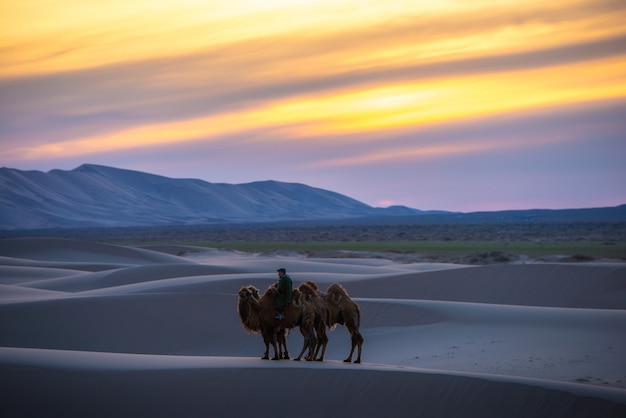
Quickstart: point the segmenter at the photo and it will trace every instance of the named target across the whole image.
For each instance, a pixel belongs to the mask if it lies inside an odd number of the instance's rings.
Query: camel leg
[[[315,349],[317,345],[317,339],[313,331],[310,332],[308,339],[308,353],[306,357],[306,361],[311,361],[315,359]]]
[[[293,361],[300,361],[302,356],[306,349],[308,345],[307,343],[307,339],[305,337],[301,351],[297,357],[293,359],[295,360]]]
[[[324,359],[326,348],[328,343],[328,339],[327,337],[323,340],[318,342],[316,349],[315,355],[316,357],[316,361],[324,361]],[[321,349],[321,354],[320,352]]]
[[[278,360],[283,358],[283,343],[279,335],[277,338],[277,345],[278,351],[273,359]]]
[[[329,340],[325,331],[325,326],[322,324],[322,328],[318,330],[318,336],[315,350],[313,358],[317,361],[324,361],[325,351]],[[321,349],[321,354],[319,353]]]
[[[272,334],[266,333],[268,332],[263,332],[263,336],[266,348],[266,350],[262,359],[269,359],[269,345],[271,344],[272,347],[274,351],[274,355],[273,360],[278,360],[279,358],[279,351],[277,347],[276,340],[276,336]]]
[[[269,339],[264,336],[263,337],[263,338],[265,346],[265,350],[264,354],[261,359],[265,359],[265,360],[269,359]]]
[[[354,341],[352,341],[351,348],[349,355],[346,359],[342,360],[345,362],[349,362],[348,363],[352,361],[353,351],[354,353],[355,347],[356,345]]]
[[[309,351],[305,359],[309,362],[312,358],[312,356],[315,349],[316,342],[315,333],[314,335],[312,324],[307,324],[305,325],[301,325],[300,328],[301,333],[304,339],[303,344],[301,351],[298,356],[294,360],[299,362],[307,347]]]
[[[303,335],[304,339],[302,348],[299,354],[295,359],[294,357],[294,361],[300,361],[303,355],[307,348],[309,349],[309,352],[305,358],[308,362],[311,358],[312,349],[314,349],[315,343],[311,343],[313,342],[315,338],[312,332],[308,335]]]
[[[280,353],[279,354],[279,358],[284,359],[290,359],[290,356],[287,347],[286,343],[285,330],[280,330],[277,336],[278,344],[278,345]]]
[[[348,357],[343,362],[351,362],[354,351],[358,346],[358,353],[356,358],[355,363],[361,363],[361,351],[363,342],[363,338],[357,329],[355,329],[350,332],[351,336],[351,349]]]
[[[280,358],[279,354],[279,350],[275,341],[271,341],[273,342],[271,343],[274,351],[274,355],[272,358],[272,360],[279,360]]]
[[[357,357],[355,361],[353,362],[357,363],[361,363],[361,355],[362,347],[364,340],[361,334],[357,331],[356,340],[358,351]]]

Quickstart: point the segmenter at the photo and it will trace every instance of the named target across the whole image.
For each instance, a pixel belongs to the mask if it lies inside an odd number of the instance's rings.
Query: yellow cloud
[[[572,103],[626,97],[626,60],[614,58],[596,62],[521,71],[432,80],[426,82],[408,83],[334,94],[304,96],[220,114],[180,121],[147,125],[114,133],[20,150],[6,151],[26,159],[57,155],[81,155],[107,151],[199,140],[219,141],[223,136],[263,130],[274,129],[282,133],[264,141],[296,140],[311,137],[325,137],[328,142],[340,135],[370,132],[380,130],[413,129],[423,125],[481,117],[545,106],[556,106]],[[415,150],[415,154],[469,151],[455,146],[454,150],[447,147]],[[355,142],[366,137],[354,137]],[[400,154],[412,155],[404,150]]]
[[[266,1],[181,0],[176,2],[154,1],[39,0],[7,3],[0,20],[0,79],[93,68],[176,57],[180,57],[180,67],[172,66],[140,82],[175,95],[206,83],[216,86],[205,95],[253,90],[276,85],[282,88],[310,83],[313,87],[268,95],[248,104],[244,98],[228,111],[171,122],[153,122],[107,134],[25,148],[5,148],[1,155],[30,159],[62,155],[86,155],[101,152],[190,141],[218,141],[226,136],[268,129],[278,134],[266,141],[297,140],[321,136],[332,142],[336,136],[359,133],[353,140],[363,140],[367,133],[385,130],[413,129],[425,125],[524,110],[529,108],[626,97],[626,56],[622,56],[542,67],[543,63],[513,62],[499,68],[480,67],[447,71],[449,75],[430,72],[426,76],[410,73],[431,64],[463,65],[468,61],[592,41],[626,34],[626,8],[613,1],[568,1],[556,3],[517,0],[457,2],[367,1],[356,3],[334,0]],[[418,154],[456,151],[443,147],[413,151]],[[103,111],[96,102],[91,109],[67,109],[74,113]],[[350,78],[366,72],[373,74],[354,83]],[[136,102],[155,100],[138,96]],[[157,98],[166,104],[170,95]],[[394,71],[404,71],[400,77]]]
[[[626,97],[626,60],[621,57],[597,62],[501,73],[494,73],[410,83],[314,98],[304,98],[276,105],[268,111],[268,118],[290,122],[311,122],[301,136],[334,134],[409,127],[454,120],[465,119],[540,106]]]
[[[168,57],[179,57],[220,48],[232,49],[233,53],[244,52],[269,54],[260,72],[271,72],[272,67],[287,70],[292,75],[339,69],[347,71],[365,67],[405,65],[453,55],[457,57],[506,51],[511,52],[609,36],[626,31],[624,9],[615,7],[608,13],[607,1],[565,1],[554,5],[529,0],[460,2],[451,0],[432,2],[363,0],[359,2],[323,0],[279,1],[225,0],[201,1],[197,0],[163,1],[30,0],[3,4],[3,13],[0,17],[0,48],[1,54],[0,77],[67,71]]]

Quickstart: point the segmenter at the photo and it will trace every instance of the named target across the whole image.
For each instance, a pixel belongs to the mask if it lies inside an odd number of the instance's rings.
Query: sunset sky
[[[626,203],[626,0],[564,0],[557,2],[526,0],[358,1],[296,0],[285,1],[221,0],[138,1],[130,0],[0,0],[0,166],[28,170],[72,169],[87,162],[181,178],[199,178],[210,182],[243,183],[269,179],[306,184],[342,193],[373,206],[406,205],[414,208],[463,211],[614,206]]]

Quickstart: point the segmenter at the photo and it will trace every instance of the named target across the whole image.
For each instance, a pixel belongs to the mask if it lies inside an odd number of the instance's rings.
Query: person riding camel
[[[277,310],[277,314],[275,318],[280,320],[284,319],[284,314],[285,308],[291,304],[292,298],[292,287],[293,285],[291,277],[287,274],[285,268],[280,268],[277,270],[279,279],[277,286],[278,295],[274,302],[274,306]]]

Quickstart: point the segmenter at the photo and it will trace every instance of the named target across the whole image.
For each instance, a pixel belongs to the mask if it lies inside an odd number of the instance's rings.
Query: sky
[[[626,203],[626,3],[622,0],[443,0],[439,1],[245,0],[106,0],[0,0],[0,166],[26,170],[73,169],[86,162],[180,178],[196,178],[216,183],[238,184],[264,180],[295,182],[338,192],[376,207],[403,205],[422,210],[482,211],[542,208],[554,209],[614,206]]]

